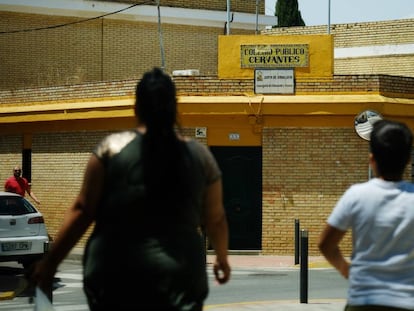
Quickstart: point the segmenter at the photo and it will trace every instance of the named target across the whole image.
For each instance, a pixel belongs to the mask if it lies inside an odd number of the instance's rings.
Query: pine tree
[[[305,26],[305,23],[298,8],[298,0],[277,0],[275,7],[275,14],[277,18],[278,23],[276,27],[280,27],[301,26]]]

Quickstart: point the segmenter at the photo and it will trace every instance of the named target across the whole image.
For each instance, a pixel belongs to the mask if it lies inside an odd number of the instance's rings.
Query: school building
[[[205,1],[196,5],[190,1],[161,1],[166,17],[163,23],[157,24],[156,5],[137,6],[120,13],[99,18],[92,17],[123,9],[129,4],[103,1],[79,1],[79,8],[65,7],[68,1],[50,1],[61,6],[47,9],[31,4],[24,7],[0,4],[0,57],[3,74],[0,79],[0,178],[4,180],[11,174],[14,165],[22,163],[24,172],[31,181],[51,235],[56,234],[66,210],[78,192],[86,163],[95,144],[107,133],[136,126],[133,111],[135,84],[144,71],[163,64],[166,71],[172,74],[177,87],[179,106],[179,119],[184,133],[207,144],[215,155],[223,172],[225,206],[230,227],[230,250],[264,254],[293,255],[295,220],[299,220],[301,228],[309,231],[309,255],[319,255],[316,244],[326,219],[339,197],[349,185],[369,179],[368,158],[368,142],[357,135],[354,125],[355,116],[366,110],[375,110],[384,117],[405,122],[414,130],[414,19],[368,23],[331,25],[330,33],[322,26],[265,29],[264,7],[256,8],[253,1],[232,1],[235,25],[230,23],[230,33],[226,34],[226,8],[221,1]],[[351,237],[347,234],[342,246],[349,254]],[[257,34],[256,9],[263,21]],[[410,166],[405,178],[412,179]],[[77,247],[83,247],[87,234]]]

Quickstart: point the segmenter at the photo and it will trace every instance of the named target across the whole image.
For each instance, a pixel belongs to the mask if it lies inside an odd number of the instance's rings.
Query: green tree
[[[305,22],[302,18],[300,11],[298,7],[298,0],[277,0],[275,7],[275,16],[277,16],[277,21],[278,23],[276,27],[280,27],[301,26],[305,26]]]

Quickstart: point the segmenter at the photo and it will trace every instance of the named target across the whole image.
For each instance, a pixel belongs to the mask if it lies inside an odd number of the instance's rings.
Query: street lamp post
[[[231,15],[230,10],[230,0],[227,0],[227,13],[226,30],[226,34],[229,35],[230,33],[230,13]]]
[[[328,0],[328,22],[327,31],[329,35],[330,33],[330,27],[331,29],[330,25],[331,21],[330,23],[331,13],[331,0]]]

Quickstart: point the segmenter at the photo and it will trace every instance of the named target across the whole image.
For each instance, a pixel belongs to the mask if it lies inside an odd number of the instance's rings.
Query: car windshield
[[[14,216],[27,214],[31,213],[35,213],[37,212],[33,206],[27,200],[22,197],[12,196],[0,196],[0,215],[12,215]]]

